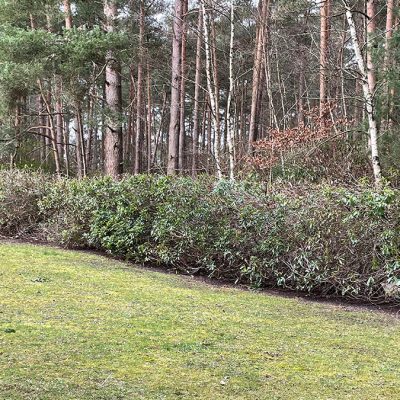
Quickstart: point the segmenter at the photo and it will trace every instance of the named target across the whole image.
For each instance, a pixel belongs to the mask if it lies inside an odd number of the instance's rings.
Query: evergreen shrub
[[[266,192],[259,183],[216,181],[211,177],[190,178],[140,175],[125,177],[118,181],[107,178],[91,178],[80,180],[53,180],[42,175],[23,172],[0,172],[0,234],[10,237],[22,233],[44,237],[51,242],[66,246],[97,249],[134,262],[177,270],[187,274],[199,274],[236,283],[242,283],[255,288],[277,287],[323,295],[336,295],[378,302],[400,302],[400,192],[385,186],[379,191],[367,186],[341,187],[325,185],[314,185],[298,187],[279,187]]]

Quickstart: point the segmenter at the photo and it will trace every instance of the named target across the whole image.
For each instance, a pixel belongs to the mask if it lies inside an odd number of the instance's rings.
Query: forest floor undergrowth
[[[400,377],[400,320],[391,314],[324,303],[306,302],[301,298],[255,293],[224,286],[212,286],[191,278],[137,268],[129,264],[93,254],[30,244],[0,243],[0,399],[14,400],[19,399],[232,399],[400,399],[398,384]]]

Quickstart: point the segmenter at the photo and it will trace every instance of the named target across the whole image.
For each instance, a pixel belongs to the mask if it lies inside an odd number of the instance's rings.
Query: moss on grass
[[[295,400],[328,399],[400,399],[400,323],[393,316],[367,311],[350,311],[330,305],[312,304],[299,300],[259,294],[223,287],[212,287],[186,278],[138,269],[99,256],[30,245],[0,244],[0,399],[36,399],[40,400],[69,399],[269,399]]]

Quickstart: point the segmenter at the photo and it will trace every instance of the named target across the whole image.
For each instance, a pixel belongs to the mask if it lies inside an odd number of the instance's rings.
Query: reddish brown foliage
[[[305,114],[309,122],[307,125],[302,125],[284,130],[270,129],[268,137],[254,143],[255,154],[248,159],[249,164],[257,169],[268,169],[273,167],[286,154],[294,150],[310,144],[313,144],[332,139],[342,135],[353,122],[344,118],[335,119],[332,117],[335,106],[333,103],[327,103],[320,118],[318,106]]]

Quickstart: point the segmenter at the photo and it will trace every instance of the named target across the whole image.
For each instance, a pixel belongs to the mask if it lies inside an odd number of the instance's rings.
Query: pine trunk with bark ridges
[[[122,142],[122,128],[121,115],[122,111],[121,86],[121,69],[120,64],[116,58],[114,50],[110,49],[106,54],[105,93],[106,105],[108,109],[108,115],[106,119],[106,127],[104,141],[104,170],[105,174],[114,177],[118,177],[122,172],[123,155]],[[104,7],[104,13],[106,17],[106,31],[111,34],[115,29],[115,23],[117,16],[117,5],[115,0],[105,0]]]
[[[196,63],[195,84],[194,101],[193,122],[192,145],[192,175],[194,178],[197,174],[198,162],[198,156],[199,148],[198,150],[199,134],[199,99],[200,95],[201,75],[201,60],[202,38],[202,26],[203,22],[201,10],[199,8],[198,16],[197,33],[196,56]]]
[[[182,30],[182,13],[184,0],[175,0],[173,27],[172,56],[171,98],[168,146],[167,175],[176,175],[178,168],[178,149],[180,121],[180,91],[181,69]]]
[[[187,28],[187,22],[188,2],[187,0],[183,0],[182,17],[182,34],[181,57],[181,74],[180,97],[180,118],[179,135],[178,168],[181,173],[184,171],[185,165],[185,142],[186,138],[185,125],[185,106],[186,66],[186,50]]]
[[[253,70],[252,85],[251,107],[250,114],[249,134],[248,143],[248,151],[250,155],[253,151],[253,144],[257,139],[257,110],[259,110],[259,102],[261,87],[260,83],[262,71],[263,59],[263,52],[265,51],[266,39],[266,27],[269,3],[269,0],[260,0],[258,5],[259,15],[257,22],[256,42],[255,46]]]

